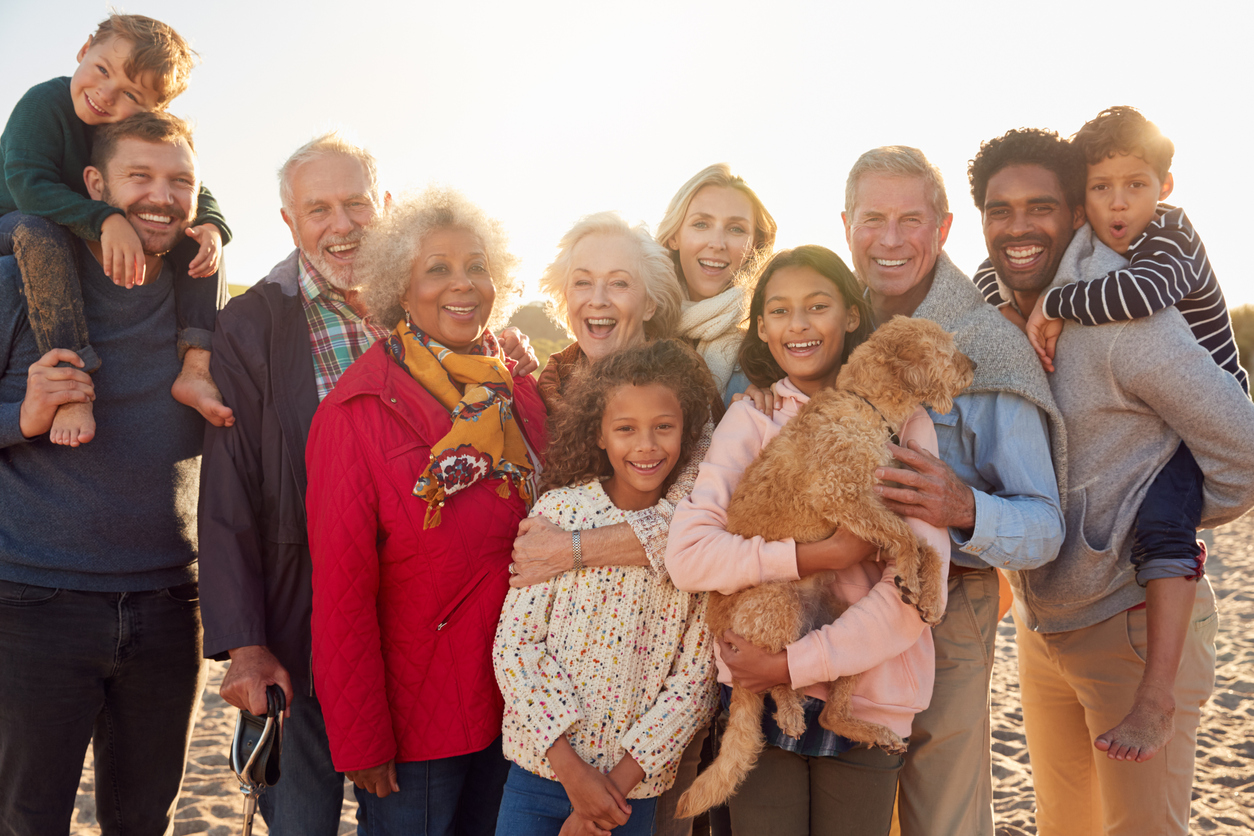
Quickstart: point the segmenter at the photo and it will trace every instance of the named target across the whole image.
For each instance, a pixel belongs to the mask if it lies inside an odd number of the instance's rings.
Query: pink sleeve
[[[727,594],[769,582],[798,579],[795,544],[793,539],[769,542],[760,537],[746,538],[726,532],[726,510],[744,471],[761,450],[769,419],[744,402],[732,405],[716,429],[705,460],[701,465],[692,493],[679,504],[672,519],[665,562],[672,581],[678,589],[689,592],[718,591]]]
[[[913,607],[902,602],[894,581],[895,564],[883,563],[879,579],[866,595],[855,603],[833,623],[815,630],[788,646],[787,650],[792,686],[798,689],[865,671],[899,655],[916,643],[926,626]],[[925,410],[920,406],[908,420],[901,433],[902,444],[914,440],[934,456],[938,453],[935,429]],[[941,577],[948,577],[950,541],[947,531],[913,518],[907,518],[908,525],[922,539],[933,546],[941,556]],[[942,595],[948,595],[946,583],[942,588]]]

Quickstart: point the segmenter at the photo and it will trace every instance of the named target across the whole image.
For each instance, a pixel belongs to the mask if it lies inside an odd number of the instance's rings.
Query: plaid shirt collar
[[[333,286],[317,269],[309,260],[302,249],[299,253],[298,266],[298,277],[303,296],[307,302],[318,302],[320,298],[325,296],[327,301],[320,302],[327,305],[327,303],[349,307],[342,292]]]
[[[348,367],[378,339],[386,338],[388,331],[374,324],[370,318],[360,316],[346,300],[343,293],[332,285],[312,264],[302,251],[299,256],[298,275],[304,309],[310,332],[311,348],[319,400],[325,398]]]

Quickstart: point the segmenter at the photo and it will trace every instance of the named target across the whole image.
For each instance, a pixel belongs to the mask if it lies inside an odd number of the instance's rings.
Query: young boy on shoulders
[[[1098,240],[1128,260],[1128,266],[1093,281],[1078,281],[1043,293],[1027,319],[1026,332],[1046,371],[1052,372],[1055,345],[1065,319],[1087,326],[1144,318],[1170,306],[1178,307],[1198,341],[1249,395],[1249,378],[1240,364],[1226,304],[1200,238],[1182,209],[1161,203],[1174,189],[1170,166],[1174,152],[1173,142],[1134,108],[1118,106],[1105,110],[1081,128],[1071,140],[1087,162],[1085,213]],[[1195,539],[1201,515],[1204,475],[1184,443],[1155,478],[1137,514],[1131,559],[1137,568],[1137,582],[1146,588],[1147,663],[1130,712],[1119,725],[1095,738],[1095,746],[1113,759],[1148,761],[1172,736],[1175,707],[1173,689],[1195,595],[1192,583],[1204,574],[1205,547]],[[974,280],[991,304],[1003,305],[991,261],[983,262]]]
[[[101,361],[89,343],[72,234],[102,245],[104,273],[116,284],[128,288],[145,281],[145,259],[138,235],[122,211],[89,197],[82,172],[89,165],[94,128],[145,111],[163,110],[186,88],[194,54],[187,42],[166,24],[140,15],[111,14],[88,39],[77,55],[78,67],[73,76],[56,78],[30,88],[15,107],[0,137],[0,254],[15,254],[23,277],[29,317],[41,354],[60,347],[75,350],[87,372],[95,372]],[[185,240],[171,252],[183,369],[172,387],[172,395],[217,426],[234,422],[209,374],[209,342],[221,293],[218,270],[221,248],[231,237],[214,197],[202,187],[198,214]],[[93,439],[96,427],[90,404],[66,404],[59,409],[48,437],[55,443],[77,446]],[[152,205],[137,208],[138,220],[159,228],[175,222],[164,206]]]

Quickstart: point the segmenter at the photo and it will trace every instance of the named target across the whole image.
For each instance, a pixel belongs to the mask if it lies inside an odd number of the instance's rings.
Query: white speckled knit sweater
[[[678,592],[667,576],[648,567],[612,566],[569,571],[549,581],[508,592],[498,627],[493,650],[496,678],[505,700],[503,743],[505,756],[533,774],[557,780],[545,753],[564,733],[579,756],[607,774],[628,750],[646,774],[644,780],[628,795],[632,799],[658,796],[672,785],[680,756],[697,731],[712,718],[717,702],[711,637],[705,622],[706,595]],[[612,503],[599,481],[580,486],[549,491],[538,500],[532,511],[566,530],[585,530],[626,521],[626,514]]]

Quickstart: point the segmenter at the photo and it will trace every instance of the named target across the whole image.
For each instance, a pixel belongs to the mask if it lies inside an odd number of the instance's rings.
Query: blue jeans
[[[319,702],[315,697],[295,693],[290,709],[290,716],[284,721],[280,780],[261,795],[258,801],[258,808],[269,829],[270,836],[336,836],[339,831],[344,791],[344,775],[335,769],[331,759],[327,734]]]
[[[201,652],[201,624],[195,583],[151,592],[105,593],[79,592],[0,581],[0,833],[10,836],[42,836],[68,833],[87,746],[94,744],[97,816],[103,834],[142,834],[162,836],[171,830],[195,710],[206,679]]]
[[[1199,577],[1198,560],[1200,549],[1197,542],[1197,529],[1200,523],[1203,500],[1204,476],[1187,446],[1182,442],[1168,462],[1155,477],[1138,511],[1134,527],[1131,560],[1137,568],[1137,580],[1143,587],[1149,580],[1173,577]]]
[[[573,811],[566,792],[559,782],[535,775],[511,763],[497,822],[496,836],[557,836],[563,824]],[[613,830],[614,836],[652,836],[654,831],[657,797],[645,799],[632,799],[628,801],[632,811],[627,823]]]
[[[494,830],[509,762],[504,759],[500,736],[484,749],[474,753],[446,758],[396,764],[399,790],[382,799],[362,789],[354,789],[358,804],[358,836],[491,836]]]

